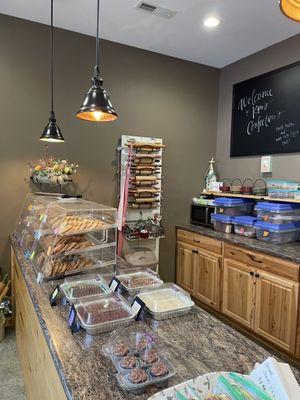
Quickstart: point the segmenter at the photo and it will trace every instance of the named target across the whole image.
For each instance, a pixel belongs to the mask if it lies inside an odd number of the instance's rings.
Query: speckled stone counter
[[[296,242],[277,245],[263,242],[256,239],[249,238],[234,234],[226,234],[221,232],[217,232],[210,228],[205,227],[192,224],[187,224],[183,225],[177,225],[176,228],[179,229],[183,229],[225,242],[246,248],[249,250],[256,251],[262,253],[291,261],[295,263],[300,263],[300,242]]]
[[[115,400],[146,399],[160,389],[153,387],[148,388],[145,393],[137,395],[127,392],[123,392],[116,381],[112,364],[101,352],[102,345],[108,341],[109,333],[92,336],[86,335],[84,331],[72,335],[67,326],[68,308],[60,305],[52,309],[49,304],[49,294],[57,283],[37,284],[35,274],[23,257],[17,245],[12,242],[25,281],[56,368],[68,399],[83,400]],[[189,315],[155,323],[150,319],[146,322],[156,332],[170,354],[171,359],[177,371],[175,376],[167,384],[171,386],[206,373],[214,371],[236,371],[242,373],[247,373],[252,369],[256,362],[261,362],[271,354],[254,342],[223,323],[202,309],[195,307]],[[300,371],[294,369],[296,377],[300,382]]]

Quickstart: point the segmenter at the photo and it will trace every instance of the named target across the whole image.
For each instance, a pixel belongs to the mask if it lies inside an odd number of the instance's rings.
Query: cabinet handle
[[[193,253],[197,254],[200,253],[196,250],[192,250]]]
[[[201,243],[201,241],[196,239],[193,239],[193,242],[200,243]]]
[[[257,272],[255,275],[256,278],[259,278],[260,276]]]
[[[250,255],[250,259],[253,261],[257,263],[261,263],[260,264],[262,263],[262,260],[255,259],[257,258],[253,255]]]
[[[252,270],[250,273],[251,276],[254,276],[254,272]]]

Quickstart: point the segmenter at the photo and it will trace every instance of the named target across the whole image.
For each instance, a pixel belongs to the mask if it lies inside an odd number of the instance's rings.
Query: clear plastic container
[[[96,334],[111,331],[120,327],[128,326],[133,320],[136,317],[131,308],[124,298],[116,293],[114,293],[109,296],[104,298],[97,298],[99,297],[83,299],[74,304],[78,319],[82,328],[89,334]]]
[[[115,273],[116,253],[116,209],[103,205],[81,199],[66,199],[58,196],[36,195],[29,195],[26,199],[16,230],[15,235],[23,250],[25,256],[31,263],[37,275],[38,282],[42,282],[44,278],[49,280],[63,277],[67,275],[111,265]]]
[[[242,236],[250,237],[252,238],[256,236],[255,223],[257,222],[257,218],[249,216],[238,216],[233,218],[234,232],[234,233],[238,234]]]
[[[171,283],[167,283],[156,289],[148,289],[140,292],[138,296],[141,300],[145,303],[146,309],[151,316],[156,320],[162,320],[175,317],[184,315],[189,313],[194,304],[189,294],[177,285]]]
[[[300,223],[276,224],[266,222],[262,221],[259,221],[255,224],[257,239],[266,242],[279,244],[297,241],[299,237],[300,227]]]
[[[211,217],[212,223],[213,221],[214,230],[221,232],[228,233],[228,234],[232,233],[233,229],[233,217],[221,214],[212,214]]]
[[[155,346],[157,347],[159,339],[155,333],[142,322],[137,322],[135,325],[129,328],[125,332],[121,329],[111,333],[109,341],[107,344],[103,345],[102,350],[105,356],[110,357],[123,357],[129,354],[136,354],[139,356],[141,352],[151,349]]]
[[[216,198],[214,202],[215,206],[215,213],[217,214],[221,214],[229,216],[247,215],[251,214],[254,202],[248,199],[231,198],[227,198],[225,197],[223,198]]]
[[[130,265],[139,267],[140,266],[145,266],[156,265],[158,262],[157,258],[153,250],[146,247],[132,247],[124,251],[124,257],[125,259]]]
[[[132,391],[140,393],[144,391],[150,385],[155,385],[160,386],[167,383],[169,379],[175,375],[175,370],[173,366],[168,359],[164,359],[159,361],[151,366],[147,367],[139,367],[132,370],[128,372],[121,372],[117,373],[116,377],[118,382],[122,389],[128,391]]]
[[[106,296],[112,292],[109,286],[109,282],[104,277],[99,274],[85,274],[83,275],[66,278],[60,286],[61,291],[68,302],[73,303],[83,298],[92,297]]]
[[[162,286],[163,282],[158,275],[153,272],[153,271],[148,269],[144,270],[137,270],[135,269],[123,274],[117,276],[121,284],[123,289],[131,296],[133,296],[143,289],[151,287],[157,287]]]
[[[272,189],[277,190],[281,190],[296,191],[300,185],[299,182],[295,181],[284,180],[272,179],[265,179],[267,186],[268,190]]]
[[[257,215],[258,219],[267,222],[277,224],[282,224],[300,221],[300,206],[298,205],[286,203],[258,202],[255,208],[256,212],[257,210]]]
[[[102,346],[102,351],[105,356],[109,357],[118,372],[116,376],[119,384],[124,390],[133,391],[143,391],[148,385],[158,385],[168,380],[175,372],[174,368],[169,359],[169,354],[165,352],[156,334],[145,325],[141,321],[125,331],[120,329],[112,333],[108,343]]]
[[[77,273],[90,271],[108,266],[112,266],[112,272],[115,272],[116,254],[116,247],[115,244],[110,246],[101,248],[91,251],[81,251],[83,252],[67,255],[62,255],[48,256],[38,245],[29,257],[36,271],[39,280],[43,279],[47,280],[63,278],[64,276]]]
[[[273,199],[294,199],[297,194],[297,191],[280,189],[269,189],[268,192],[268,196]]]

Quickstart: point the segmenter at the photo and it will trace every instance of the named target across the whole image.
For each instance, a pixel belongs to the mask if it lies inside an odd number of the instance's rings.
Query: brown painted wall
[[[49,150],[51,154],[77,160],[80,165],[77,181],[86,198],[110,205],[116,205],[115,150],[120,134],[127,134],[162,137],[168,147],[164,154],[164,219],[168,237],[161,242],[161,270],[163,279],[174,279],[174,225],[188,220],[190,199],[203,187],[203,177],[210,157],[215,154],[219,70],[189,62],[106,41],[102,45],[102,53],[104,62],[103,73],[105,85],[120,116],[117,122],[109,124],[95,124],[77,120],[74,116],[90,83],[94,59],[94,38],[59,29],[55,31],[55,110],[58,121],[67,142],[63,144],[50,145]],[[7,269],[9,265],[9,245],[8,238],[13,229],[24,198],[29,189],[27,161],[41,157],[44,149],[38,138],[47,121],[49,110],[49,27],[40,24],[0,15],[0,112],[1,120],[0,143],[0,174],[1,186],[0,209],[0,263]]]
[[[232,86],[236,83],[295,62],[300,60],[300,35],[298,35],[272,46],[227,67],[221,71],[219,93],[218,127],[217,150],[217,167],[221,176],[232,178],[236,177],[247,178],[247,177],[256,178],[261,177],[260,168],[260,157],[251,157],[230,159],[231,114],[232,100]],[[273,177],[281,179],[293,179],[300,180],[299,166],[300,158],[299,154],[289,154],[285,155],[273,155]]]

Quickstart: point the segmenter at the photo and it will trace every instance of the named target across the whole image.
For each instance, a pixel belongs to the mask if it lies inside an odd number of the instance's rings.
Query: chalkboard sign
[[[300,63],[296,63],[280,69],[271,72],[234,85],[233,90],[232,118],[231,137],[231,145],[230,156],[235,157],[300,152]]]

